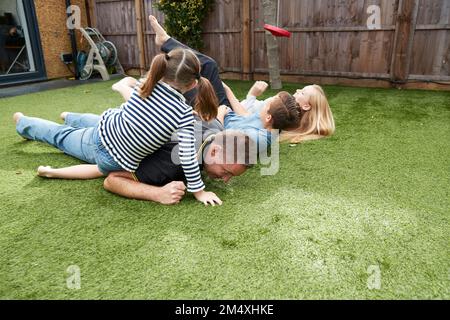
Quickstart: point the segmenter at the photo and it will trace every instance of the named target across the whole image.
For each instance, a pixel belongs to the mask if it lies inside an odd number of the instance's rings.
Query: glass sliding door
[[[45,78],[45,73],[43,61],[38,28],[33,1],[31,0],[0,0],[0,86],[2,86],[34,80],[40,80]]]

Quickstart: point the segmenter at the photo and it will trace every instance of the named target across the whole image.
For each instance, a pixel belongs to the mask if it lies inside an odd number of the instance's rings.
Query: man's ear
[[[213,158],[217,156],[219,153],[220,155],[222,151],[222,147],[218,145],[212,145],[210,148],[210,154],[211,158]]]

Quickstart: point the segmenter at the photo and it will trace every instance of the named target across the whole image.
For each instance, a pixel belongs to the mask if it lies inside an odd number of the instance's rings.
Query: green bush
[[[202,32],[202,25],[204,20],[214,4],[214,0],[161,0],[154,5],[158,10],[164,13],[166,18],[165,23],[165,28],[171,36],[195,49],[200,50],[203,48],[204,44],[201,36]]]

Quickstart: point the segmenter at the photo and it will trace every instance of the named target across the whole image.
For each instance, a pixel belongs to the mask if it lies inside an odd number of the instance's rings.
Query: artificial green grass
[[[0,197],[0,298],[49,299],[387,299],[448,299],[450,282],[449,245],[450,93],[337,87],[325,87],[336,119],[337,133],[333,138],[293,146],[281,146],[281,169],[276,176],[261,176],[259,166],[233,180],[228,187],[218,182],[210,183],[209,190],[217,192],[225,203],[222,207],[204,208],[189,195],[179,206],[170,207],[124,199],[106,192],[102,187],[102,181],[51,181],[36,177],[35,171],[38,165],[66,166],[80,163],[43,144],[23,141],[15,132],[11,117],[15,111],[55,120],[62,111],[89,112],[97,113],[120,104],[120,98],[110,91],[111,81],[0,100]],[[66,285],[67,267],[77,265],[81,270],[81,290],[69,290]],[[381,289],[369,290],[371,276],[370,265],[381,270]],[[251,85],[247,82],[228,82],[242,99]],[[284,88],[292,92],[300,85],[289,84]]]

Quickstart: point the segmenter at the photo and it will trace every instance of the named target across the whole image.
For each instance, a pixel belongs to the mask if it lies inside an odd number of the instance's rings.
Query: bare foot
[[[62,113],[61,113],[60,117],[64,122],[68,114],[68,112],[64,112]]]
[[[18,112],[13,115],[13,119],[16,124],[19,122],[20,118],[24,116],[24,114],[20,112]]]
[[[152,15],[149,16],[150,23],[152,27],[156,34],[155,41],[156,45],[160,47],[168,40],[170,39],[170,37],[165,30],[159,23],[156,18]]]
[[[120,86],[119,82],[116,83],[112,85],[112,90],[116,92],[119,92]]]
[[[40,166],[37,170],[38,176],[48,178],[52,178],[52,176],[53,168],[49,166]]]

